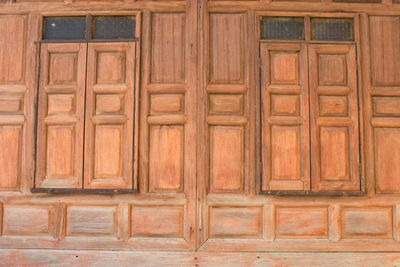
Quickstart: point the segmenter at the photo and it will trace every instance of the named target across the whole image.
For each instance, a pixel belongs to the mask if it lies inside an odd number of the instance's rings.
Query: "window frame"
[[[256,13],[256,53],[257,57],[256,62],[256,75],[257,79],[254,97],[255,97],[255,129],[256,159],[255,163],[256,177],[256,191],[258,195],[263,195],[312,196],[362,196],[366,195],[366,183],[365,178],[363,132],[364,127],[363,118],[363,87],[360,57],[361,53],[360,30],[360,14],[356,13],[326,12],[293,12],[271,11],[260,11]],[[354,45],[356,50],[356,68],[358,107],[359,155],[359,172],[360,190],[354,190],[312,191],[311,185],[309,190],[263,190],[263,173],[262,150],[262,110],[262,99],[261,95],[262,91],[261,54],[261,43],[284,43],[313,44],[341,44]],[[274,39],[269,40],[261,38],[262,17],[304,17],[305,36],[304,40],[290,40],[284,39],[280,40]],[[311,18],[334,18],[353,19],[354,25],[354,41],[333,41],[311,40]],[[311,149],[310,151],[310,168],[311,166]],[[312,180],[312,174],[310,174],[310,185]],[[309,56],[307,53],[307,62]],[[306,96],[310,99],[310,95]]]
[[[124,11],[102,12],[93,11],[60,13],[61,12],[41,12],[39,15],[39,31],[38,35],[39,41],[37,44],[37,50],[38,66],[36,75],[37,79],[36,91],[35,92],[34,148],[33,183],[30,189],[31,193],[51,193],[62,194],[67,193],[82,194],[123,194],[138,193],[138,167],[139,163],[138,158],[139,148],[138,144],[139,140],[139,98],[140,58],[141,53],[140,50],[141,44],[140,40],[141,32],[141,13],[138,9],[131,11]],[[132,187],[128,189],[87,189],[83,188],[84,184],[84,173],[82,173],[82,188],[36,188],[37,165],[38,125],[39,92],[40,84],[39,86],[41,68],[40,63],[41,45],[48,43],[88,43],[134,43],[135,49],[133,67],[133,105],[133,136],[132,175]],[[85,40],[49,40],[43,39],[44,21],[46,17],[74,17],[77,16],[86,16],[86,23]],[[95,16],[117,16],[115,17],[127,16],[135,18],[135,30],[134,34],[135,38],[105,39],[97,39],[91,38],[91,26],[95,20],[91,19]],[[84,115],[87,109],[84,109]],[[85,80],[85,88],[87,86]],[[84,155],[81,159],[84,160]]]

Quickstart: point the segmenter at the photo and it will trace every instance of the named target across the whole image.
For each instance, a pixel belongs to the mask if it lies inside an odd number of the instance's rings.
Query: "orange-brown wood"
[[[310,265],[317,263],[343,265],[395,265],[397,258],[386,251],[400,251],[399,181],[400,83],[398,69],[400,1],[387,0],[375,2],[321,0],[299,1],[214,1],[198,0],[176,1],[90,1],[40,1],[0,1],[0,196],[0,248],[0,258],[6,258],[5,264],[51,264],[55,261],[47,254],[54,253],[64,264],[81,262],[94,264],[114,258],[151,266],[165,263],[217,265],[223,261],[229,265],[261,264]],[[133,15],[136,19],[136,41],[130,42],[40,43],[44,16],[88,15]],[[260,18],[266,16],[304,16],[306,28],[313,17],[345,17],[354,19],[354,41],[312,41],[307,27],[304,41],[260,41]],[[36,193],[29,192],[33,188],[137,189],[136,193]],[[305,193],[322,195],[280,196],[264,194],[276,190],[286,194]],[[102,252],[95,258],[91,250],[139,250],[135,252]],[[319,251],[319,254],[276,253],[279,251]],[[346,191],[356,191],[358,195],[346,197]],[[354,250],[373,253],[346,254]],[[200,250],[194,254],[177,251]],[[335,251],[335,257],[321,252]],[[31,248],[58,249],[44,251]],[[341,196],[330,196],[331,191]]]
[[[41,64],[38,99],[37,137],[37,147],[35,184],[36,188],[82,188],[83,168],[84,111],[86,71],[86,54],[87,44],[78,43],[76,44],[42,44],[41,49]]]
[[[307,45],[298,43],[262,43],[260,47],[262,80],[261,85],[261,118],[262,132],[261,136],[262,174],[262,190],[310,190],[309,133],[309,108]]]

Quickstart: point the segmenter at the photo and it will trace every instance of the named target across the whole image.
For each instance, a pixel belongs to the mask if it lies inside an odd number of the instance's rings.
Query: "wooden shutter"
[[[310,184],[309,141],[309,118],[307,62],[306,45],[293,43],[261,43],[262,83],[261,104],[262,110],[262,187],[263,191],[272,190],[309,190]]]
[[[133,136],[134,102],[134,71],[135,43],[116,43],[89,43],[88,48],[87,85],[85,135],[85,189],[132,189]]]
[[[323,190],[360,190],[359,155],[359,136],[358,113],[357,80],[356,57],[356,50],[354,45],[340,45],[317,44],[309,46],[310,68],[311,140],[312,191]]]
[[[37,154],[37,164],[35,186],[37,188],[81,188],[82,184],[83,140],[84,113],[86,54],[87,44],[74,43],[76,44],[42,44],[41,49],[41,65],[39,85],[38,106]]]

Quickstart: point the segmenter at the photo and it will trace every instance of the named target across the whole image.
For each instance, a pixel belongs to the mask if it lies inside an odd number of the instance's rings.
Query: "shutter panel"
[[[312,191],[325,190],[360,190],[359,155],[359,131],[358,118],[356,52],[354,45],[315,45],[309,45],[310,67],[311,141]]]
[[[41,64],[38,101],[37,159],[37,164],[35,186],[37,188],[81,188],[82,184],[83,140],[85,86],[86,52],[87,43],[81,44],[42,44],[41,49]]]
[[[309,138],[308,72],[306,49],[306,44],[286,43],[261,43],[262,74],[262,90],[261,97],[262,119],[262,190],[310,190]]]
[[[133,136],[134,104],[134,65],[135,43],[116,43],[89,43],[88,48],[87,85],[85,135],[85,189],[132,189]]]

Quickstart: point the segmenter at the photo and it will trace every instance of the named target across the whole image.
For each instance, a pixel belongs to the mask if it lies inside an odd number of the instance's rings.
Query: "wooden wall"
[[[285,1],[281,0],[241,1],[108,1],[88,2],[81,0],[49,1],[9,0],[0,2],[0,138],[0,248],[95,249],[235,251],[396,251],[400,249],[400,53],[400,2],[388,0],[376,1]],[[32,193],[37,142],[35,138],[37,105],[41,20],[43,16],[89,14],[132,14],[138,18],[135,87],[138,91],[138,112],[135,145],[136,149],[134,183],[137,193],[90,194],[86,193]],[[359,117],[361,161],[360,166],[362,194],[334,196],[325,195],[281,196],[260,194],[261,182],[260,100],[262,89],[262,51],[259,38],[259,20],[262,15],[285,16],[299,12],[307,16],[323,16],[326,11],[333,16],[353,16],[358,20],[356,47],[351,51],[357,71],[358,95],[352,94],[349,98],[358,100]]]

